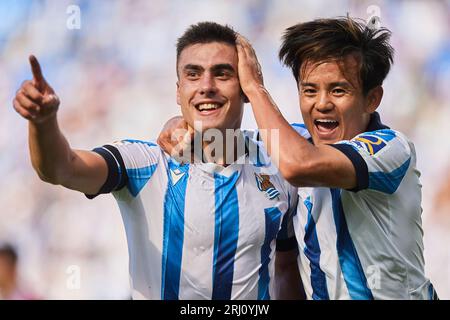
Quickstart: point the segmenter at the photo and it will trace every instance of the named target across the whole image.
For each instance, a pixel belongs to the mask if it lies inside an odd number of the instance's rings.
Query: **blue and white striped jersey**
[[[402,133],[390,129],[382,125],[378,114],[374,112],[367,131],[348,141],[341,141],[332,145],[344,153],[353,162],[357,176],[357,189],[347,190],[328,188],[299,188],[298,212],[293,219],[300,252],[299,259],[300,271],[308,299],[430,299],[434,290],[424,274],[423,241],[423,233],[421,225],[421,185],[419,179],[420,174],[416,167],[416,158],[414,146]],[[308,137],[306,129],[296,128],[303,136]]]
[[[274,257],[275,245],[282,246],[291,241],[295,241],[291,218],[296,211],[297,199],[297,189],[289,185],[278,173],[273,174],[266,154],[261,149],[256,158],[246,154],[247,164],[237,162],[226,167],[208,163],[181,164],[169,156],[155,143],[135,140],[125,140],[94,149],[107,160],[109,170],[108,178],[100,193],[112,192],[119,205],[125,228],[129,252],[129,268],[133,299],[269,299],[273,294]],[[248,144],[260,147],[261,143],[246,134]]]

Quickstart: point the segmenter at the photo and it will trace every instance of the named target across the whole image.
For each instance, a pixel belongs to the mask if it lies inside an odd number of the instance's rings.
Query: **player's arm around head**
[[[341,156],[338,151],[330,147],[315,147],[297,133],[290,125],[283,116],[263,84],[262,72],[254,50],[248,40],[239,35],[237,46],[239,61],[239,76],[242,89],[250,102],[259,128],[261,136],[272,159],[284,177],[292,184],[296,186],[315,186],[325,184],[338,187],[351,187],[356,181],[351,163],[347,163],[345,156]],[[347,171],[345,175],[349,180],[342,179],[342,173],[336,175],[328,174],[327,170],[336,168],[337,166]],[[327,163],[333,158],[333,164]]]
[[[392,49],[388,43],[390,33],[386,30],[374,31],[367,30],[364,25],[349,19],[338,19],[319,20],[297,25],[287,29],[280,55],[285,64],[291,67],[298,84],[300,108],[304,122],[311,135],[313,144],[299,135],[284,118],[262,83],[262,77],[255,53],[249,42],[241,37],[237,46],[239,59],[239,75],[243,91],[249,99],[263,140],[269,153],[285,178],[294,186],[329,187],[352,189],[358,185],[354,163],[339,149],[332,146],[339,141],[349,140],[366,130],[372,115],[380,104],[383,93],[381,85],[389,70],[392,59]],[[370,53],[358,49],[365,46],[371,49]],[[341,47],[352,48],[346,52],[341,51]],[[370,75],[363,70],[375,70]],[[318,50],[307,50],[312,46]],[[322,30],[319,36],[315,30]],[[341,37],[336,40],[337,35]]]
[[[29,148],[32,165],[42,180],[54,184],[60,184],[68,188],[80,191],[89,194],[94,194],[100,189],[107,177],[107,164],[100,155],[89,151],[73,150],[60,130],[57,121],[57,113],[60,102],[53,89],[44,78],[38,61],[34,56],[30,56],[30,62],[33,75],[33,79],[24,81],[16,93],[13,103],[14,109],[23,117],[29,121]]]

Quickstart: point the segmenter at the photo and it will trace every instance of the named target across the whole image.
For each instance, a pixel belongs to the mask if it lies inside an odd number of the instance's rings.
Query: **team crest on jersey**
[[[280,195],[280,192],[278,191],[270,180],[270,176],[265,174],[259,174],[255,173],[256,182],[259,190],[266,193],[266,194],[270,200],[274,199]]]
[[[358,137],[351,141],[360,147],[366,150],[370,155],[374,155],[378,152],[384,147],[386,146],[386,141],[385,141],[378,136],[376,135],[365,134],[365,135],[358,136]]]

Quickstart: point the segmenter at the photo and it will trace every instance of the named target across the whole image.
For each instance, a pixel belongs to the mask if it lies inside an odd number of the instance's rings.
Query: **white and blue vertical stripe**
[[[162,264],[161,299],[166,300],[177,300],[179,295],[179,290],[184,234],[184,221],[185,199],[186,190],[189,173],[188,174],[189,165],[179,165],[171,161],[168,162],[169,170],[177,169],[184,173],[180,180],[175,184],[169,179],[166,193],[164,201],[164,226],[163,241]]]
[[[270,200],[266,192],[259,190],[254,178],[255,170],[253,166],[243,166],[237,169],[211,171],[209,167],[199,164],[181,164],[163,154],[155,144],[129,140],[115,146],[121,154],[128,178],[126,187],[114,192],[124,221],[130,257],[130,274],[134,300],[143,298],[172,300],[183,299],[270,299],[273,281],[275,242],[282,220],[289,208],[288,193],[278,182],[280,178],[270,178],[279,194],[275,199]],[[291,190],[292,196],[296,196],[295,190]]]
[[[335,189],[330,189],[332,200],[332,206],[333,214],[336,226],[337,238],[336,247],[342,272],[351,298],[358,300],[366,300],[373,299],[372,293],[367,284],[367,280],[363,269],[353,242],[350,235],[345,217],[341,200],[341,189]]]
[[[215,186],[215,217],[214,240],[213,285],[212,300],[228,300],[231,298],[235,257],[237,246],[239,227],[239,208],[236,187],[236,182],[239,177],[239,172],[236,172],[229,177],[223,176],[219,174],[214,174]]]
[[[329,298],[326,279],[325,273],[323,271],[320,266],[320,259],[321,251],[316,230],[316,224],[312,215],[313,205],[309,197],[304,200],[304,206],[306,207],[308,215],[307,216],[307,222],[305,228],[305,233],[304,240],[305,246],[303,251],[305,255],[309,261],[311,272],[310,279],[311,277],[312,295],[313,300],[328,300]]]

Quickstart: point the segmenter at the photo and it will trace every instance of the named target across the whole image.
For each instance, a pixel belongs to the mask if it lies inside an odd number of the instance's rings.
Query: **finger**
[[[42,105],[47,108],[53,108],[58,107],[60,102],[58,96],[55,94],[49,94],[45,95],[42,101]]]
[[[244,46],[240,43],[237,42],[236,45],[236,47],[238,55],[238,59],[247,59],[248,55],[246,51],[245,50]]]
[[[186,122],[186,126],[188,131],[192,136],[195,132],[194,128],[191,126]]]
[[[238,53],[238,57],[240,57],[242,59],[248,60],[252,58],[252,56],[251,52],[246,44],[241,42],[241,43],[236,46]]]
[[[255,53],[255,52],[252,46],[247,42],[243,42],[242,47],[245,52],[247,55],[248,56],[253,57],[251,56],[256,56]]]
[[[32,81],[25,81],[22,85],[22,92],[28,97],[32,100],[38,103],[40,103],[43,101],[44,97],[38,89],[33,85]]]
[[[193,128],[188,125],[187,124],[186,131],[184,137],[184,142],[189,144],[193,143],[193,142],[195,131]]]
[[[15,99],[14,98],[13,103],[14,109],[23,117],[28,120],[30,120],[34,118],[32,114],[22,107],[19,102]]]
[[[19,103],[21,107],[27,110],[32,113],[36,113],[40,112],[40,106],[36,103],[30,99],[21,91],[19,91],[17,95],[16,93],[16,97],[15,100]]]
[[[38,90],[42,92],[44,90],[46,82],[44,77],[43,76],[40,65],[37,59],[34,55],[30,55],[29,60],[31,66],[33,77],[34,80],[37,86]]]
[[[243,37],[239,34],[237,34],[236,41],[236,45],[241,46],[241,48],[244,44],[244,40]]]
[[[241,35],[238,36],[238,41],[239,43],[242,47],[246,53],[252,53],[255,57],[256,55],[256,53],[253,47],[248,39]]]
[[[246,39],[242,34],[238,33],[237,34],[236,40],[241,43],[245,41]]]
[[[243,36],[239,34],[238,34],[237,38],[237,42],[244,47],[246,47],[250,46],[250,43],[248,39]]]
[[[242,36],[238,35],[236,39],[236,46],[241,48],[242,49],[244,45],[244,38],[243,40]]]

